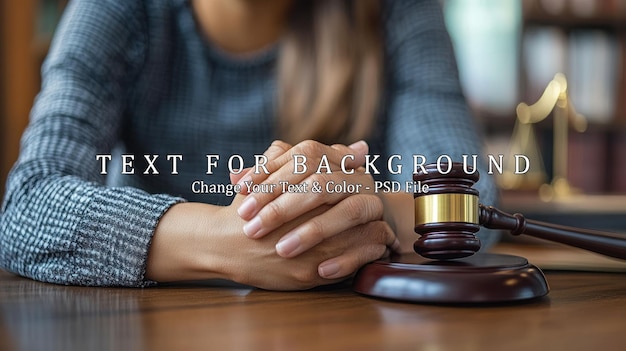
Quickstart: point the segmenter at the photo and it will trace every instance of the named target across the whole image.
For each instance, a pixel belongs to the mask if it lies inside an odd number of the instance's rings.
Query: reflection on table
[[[169,285],[143,289],[71,287],[37,282],[0,271],[0,350],[192,350],[196,349],[233,350],[271,349],[276,350],[403,350],[426,349],[497,350],[562,349],[573,350],[612,349],[626,342],[626,275],[617,273],[545,272],[552,291],[547,297],[525,303],[485,306],[449,306],[406,304],[367,298],[353,293],[348,282],[334,286],[301,292],[272,292],[212,282]]]

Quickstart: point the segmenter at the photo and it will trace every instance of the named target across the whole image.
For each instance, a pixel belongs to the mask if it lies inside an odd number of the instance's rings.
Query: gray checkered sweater
[[[169,207],[180,201],[199,201],[226,206],[232,199],[218,194],[193,194],[190,185],[195,179],[211,183],[228,183],[227,163],[220,161],[213,175],[206,175],[207,154],[240,155],[248,162],[253,162],[253,155],[262,153],[275,138],[276,46],[249,57],[233,57],[213,47],[199,34],[189,3],[184,0],[147,0],[141,1],[78,0],[70,2],[58,29],[42,69],[43,83],[30,115],[30,123],[22,138],[20,156],[9,177],[0,217],[0,266],[8,271],[46,282],[95,286],[143,286],[149,283],[144,276],[148,249],[158,220]],[[451,45],[444,26],[441,10],[436,0],[393,0],[384,2],[384,22],[387,83],[377,127],[369,139],[372,154],[401,155],[405,163],[402,175],[383,174],[379,177],[404,181],[411,179],[412,154],[423,154],[432,162],[440,155],[476,154],[481,150],[476,128],[460,89]],[[114,161],[120,159],[116,152],[136,155],[133,175],[123,175],[112,160],[106,177],[100,174],[100,164],[95,155],[112,153]],[[493,202],[496,192],[489,178],[479,181],[482,200]],[[160,155],[155,164],[160,174],[142,174],[147,165],[139,162],[146,155]],[[172,175],[168,154],[182,154],[177,175]],[[482,236],[483,241],[492,242],[496,236]],[[378,168],[384,172],[385,162]]]

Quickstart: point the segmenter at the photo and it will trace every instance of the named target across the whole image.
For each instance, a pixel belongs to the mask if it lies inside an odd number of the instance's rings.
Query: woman
[[[44,66],[42,88],[31,113],[31,122],[23,137],[20,156],[9,178],[0,226],[0,265],[9,271],[47,282],[100,286],[144,286],[153,282],[221,278],[269,289],[301,289],[336,282],[354,273],[362,265],[394,251],[410,250],[412,242],[412,193],[373,193],[374,176],[363,167],[366,154],[400,155],[405,163],[402,175],[382,169],[378,179],[410,180],[412,154],[421,154],[434,161],[440,155],[479,154],[480,147],[473,123],[460,90],[450,44],[437,0],[409,1],[174,0],[153,2],[148,1],[78,0],[69,4]],[[354,193],[245,192],[231,199],[223,194],[196,194],[190,185],[199,180],[214,184],[304,183],[349,181],[370,190]],[[229,177],[226,159],[239,154],[248,164],[264,151],[269,174],[246,171]],[[302,174],[294,172],[294,155],[305,156],[313,166]],[[488,178],[478,184],[484,198],[494,198],[493,186]],[[331,173],[314,171],[324,160]],[[339,172],[344,155],[353,155],[344,166],[345,172]],[[482,240],[493,243],[493,235]]]

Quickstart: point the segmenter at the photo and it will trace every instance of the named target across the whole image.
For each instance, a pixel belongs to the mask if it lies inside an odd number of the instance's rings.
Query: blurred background
[[[28,120],[29,111],[40,86],[40,67],[47,53],[50,41],[67,0],[0,0],[0,185],[0,198],[4,192],[7,174],[17,157],[19,149],[19,140]]]
[[[563,170],[571,186],[581,192],[598,194],[615,193],[626,193],[626,73],[626,0],[446,0],[444,4],[447,24],[454,41],[462,81],[467,98],[486,127],[490,154],[511,152],[511,137],[522,137],[514,134],[517,104],[521,102],[532,104],[538,101],[555,74],[563,73],[567,80],[567,96],[570,127],[567,137],[567,148],[554,154],[554,114],[560,113],[557,105],[548,117],[531,126],[548,181],[555,176],[554,163],[565,159],[567,168]],[[583,116],[588,124],[582,133],[574,130],[573,126],[576,112]],[[518,152],[523,145],[514,145]],[[524,150],[527,155],[533,150]]]
[[[503,206],[539,214],[590,211],[596,215],[586,226],[614,227],[625,231],[626,197],[626,0],[442,0],[447,25],[454,43],[464,91],[485,133],[488,153],[510,159],[513,153],[523,153],[531,158],[531,173],[522,182],[512,183],[501,177]],[[27,123],[29,111],[40,84],[39,69],[48,49],[50,40],[67,0],[0,0],[0,178],[2,195],[7,174],[17,156],[20,135]],[[540,191],[542,184],[550,184],[557,177],[565,178],[568,188],[562,193]],[[521,110],[533,113],[520,115],[518,105],[523,102],[531,106],[541,98],[543,108]],[[574,127],[579,114],[585,117],[586,123],[578,132]],[[553,83],[556,73],[562,73],[568,85]],[[563,117],[566,127],[554,123],[558,116]],[[561,205],[541,205],[548,200]],[[615,217],[597,217],[598,213]]]
[[[443,4],[448,28],[454,44],[464,92],[485,132],[488,154],[501,155],[510,160],[513,154],[525,154],[531,161],[531,169],[526,175],[510,177],[511,167],[498,180],[502,190],[501,207],[510,212],[520,212],[531,218],[575,226],[626,232],[626,107],[626,0],[444,0]]]

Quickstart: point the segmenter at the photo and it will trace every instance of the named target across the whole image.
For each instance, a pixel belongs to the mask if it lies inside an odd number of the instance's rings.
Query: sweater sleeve
[[[454,162],[462,162],[462,155],[468,155],[470,164],[472,160],[471,155],[478,155],[478,168],[481,178],[475,187],[479,190],[481,202],[494,205],[497,198],[497,191],[492,177],[487,174],[480,136],[474,119],[464,97],[460,86],[454,54],[450,39],[445,27],[442,11],[438,1],[434,0],[405,1],[392,0],[387,15],[387,55],[389,71],[389,95],[386,137],[389,153],[400,154],[405,163],[403,167],[412,171],[412,154],[424,155],[428,163],[434,163],[440,155],[449,155]],[[482,229],[479,235],[485,249],[498,240],[498,232]]]
[[[146,20],[141,1],[77,0],[68,5],[42,70],[43,83],[30,115],[30,123],[22,138],[19,159],[10,173],[0,216],[0,267],[15,273],[46,282],[94,286],[141,286],[147,283],[144,277],[147,254],[152,235],[159,219],[166,210],[180,199],[166,195],[152,195],[135,188],[109,187],[104,185],[96,155],[110,153],[113,146],[118,142],[129,86],[140,68],[146,49]]]

